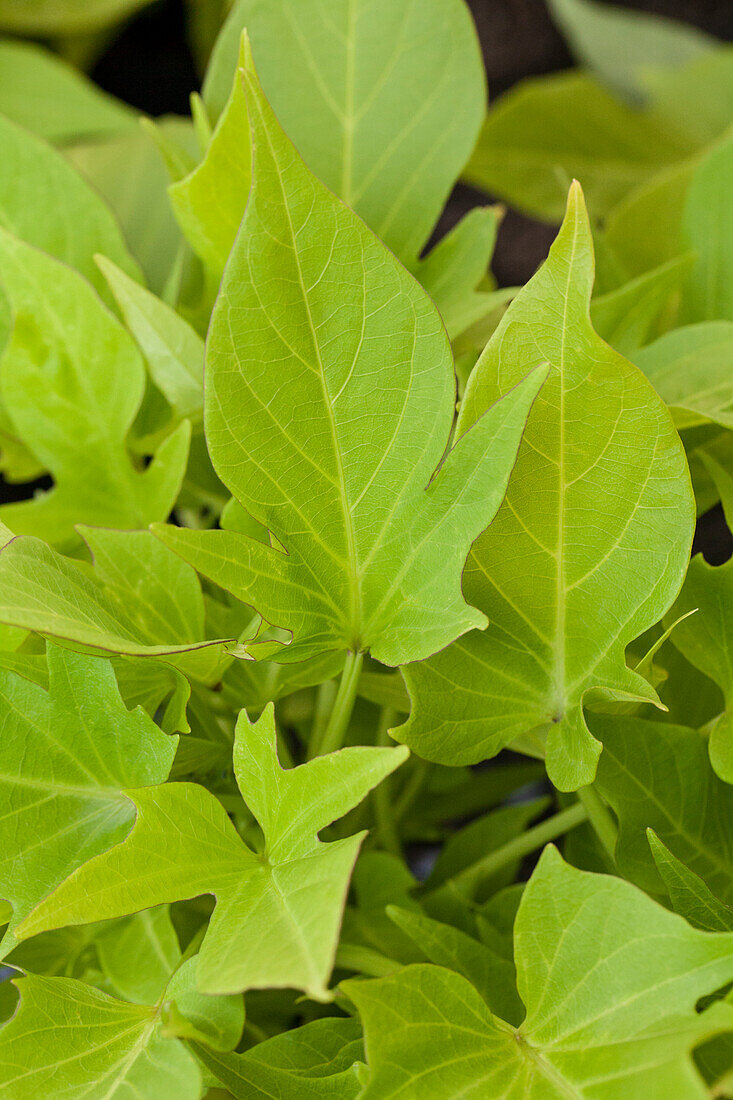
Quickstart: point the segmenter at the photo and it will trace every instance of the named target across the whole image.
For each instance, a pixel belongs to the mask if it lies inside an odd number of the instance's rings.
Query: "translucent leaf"
[[[542,369],[523,379],[445,454],[454,412],[455,382],[446,335],[432,302],[363,223],[308,172],[278,125],[251,71],[245,74],[256,149],[253,193],[220,291],[207,343],[205,426],[212,462],[223,482],[254,519],[270,529],[286,553],[233,531],[194,531],[157,527],[155,533],[200,571],[261,613],[268,623],[293,632],[293,644],[280,649],[279,659],[296,661],[331,649],[370,649],[376,658],[392,665],[426,656],[485,619],[463,601],[459,580],[470,544],[493,516],[502,497],[530,405],[545,375]],[[379,417],[363,416],[366,401],[379,409]]]
[[[228,993],[252,988],[294,987],[325,1001],[349,878],[364,834],[323,845],[316,834],[333,820],[344,815],[406,758],[401,749],[351,748],[315,759],[295,769],[283,770],[277,756],[272,706],[251,726],[243,712],[237,725],[234,755],[235,774],[243,797],[264,833],[264,850],[257,854],[243,843],[219,801],[199,785],[171,783],[148,789],[127,792],[137,811],[136,823],[126,840],[101,858],[89,861],[27,919],[20,930],[25,937],[49,928],[118,916],[158,904],[213,893],[218,900],[198,957],[197,986],[202,993]]]
[[[263,87],[284,128],[313,173],[358,214],[375,233],[408,265],[415,262],[438,218],[448,194],[473,148],[485,111],[485,84],[479,47],[470,15],[463,0],[277,0],[270,4],[241,0],[234,6],[213,53],[204,88],[204,101],[217,118],[229,97],[242,29],[247,28]]]
[[[228,663],[227,652],[235,646],[226,640],[206,641],[204,634],[204,603],[196,572],[160,544],[148,531],[126,532],[82,527],[78,528],[94,557],[94,568],[86,567],[58,554],[38,539],[27,537],[12,540],[0,554],[0,619],[99,653],[162,658],[197,681],[216,683]]]
[[[0,710],[4,735],[0,755],[0,780],[4,810],[0,825],[0,894],[14,906],[10,933],[4,942],[4,949],[12,948],[14,927],[52,890],[87,859],[122,840],[132,820],[133,808],[122,789],[164,782],[173,760],[178,739],[165,736],[140,709],[129,713],[123,705],[109,663],[48,646],[48,661],[50,680],[48,692],[10,672],[0,671]]]
[[[443,653],[403,671],[414,703],[410,721],[394,733],[422,756],[453,765],[482,760],[522,735],[533,753],[545,751],[550,778],[560,789],[573,789],[591,782],[601,745],[588,731],[582,711],[586,694],[656,701],[649,683],[625,666],[625,646],[659,619],[675,597],[683,576],[692,534],[694,510],[683,450],[666,409],[642,374],[595,335],[587,316],[594,269],[591,238],[580,189],[571,189],[567,216],[546,263],[514,300],[472,374],[457,428],[461,432],[538,361],[549,360],[552,372],[530,416],[506,499],[492,525],[474,544],[463,579],[467,594],[489,616],[487,631],[467,635]]]
[[[342,987],[357,1005],[364,1024],[366,1053],[371,1076],[363,1095],[364,1100],[423,1100],[425,1096],[500,1097],[510,1100],[619,1100],[641,1100],[672,1095],[681,1100],[703,1100],[707,1090],[690,1057],[691,1046],[733,1025],[729,1006],[720,1005],[698,1015],[695,1002],[733,977],[733,935],[699,932],[620,879],[580,872],[564,863],[554,849],[547,848],[524,893],[515,924],[514,941],[520,992],[528,1013],[518,1029],[491,1014],[474,987],[462,975],[434,966],[412,966],[387,977],[368,982],[348,981]]]
[[[635,352],[633,357],[636,364],[642,369],[664,401],[670,406],[676,425],[680,430],[712,422],[733,430],[733,323],[726,321],[710,321],[692,325],[687,325],[667,333],[646,347]]]
[[[54,488],[28,501],[1,506],[0,516],[16,533],[39,535],[62,546],[79,542],[73,527],[79,522],[122,527],[143,527],[168,515],[179,492],[187,458],[190,429],[185,424],[163,442],[146,470],[135,463],[127,448],[127,435],[141,403],[146,370],[136,344],[80,274],[53,258],[0,229],[1,280],[14,313],[13,333],[0,361],[0,384],[4,405],[21,439],[54,478]]]

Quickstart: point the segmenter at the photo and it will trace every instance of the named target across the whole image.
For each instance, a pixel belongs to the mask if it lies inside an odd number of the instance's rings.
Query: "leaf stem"
[[[618,830],[609,810],[595,789],[591,785],[578,790],[578,797],[586,809],[588,819],[603,847],[613,869],[616,865],[615,855]]]
[[[349,652],[346,658],[334,704],[329,719],[322,737],[314,739],[311,744],[310,756],[323,755],[337,750],[342,746],[344,738],[352,713],[356,697],[358,683],[363,662],[363,652]]]
[[[397,825],[393,795],[393,786],[390,782],[391,777],[387,777],[374,789],[373,798],[377,834],[383,848],[399,858],[403,858],[401,839]],[[396,722],[397,712],[390,706],[384,706],[381,712],[376,744],[386,747],[392,743],[387,730]]]
[[[449,879],[451,885],[459,888],[464,892],[469,892],[475,888],[482,879],[486,878],[500,870],[508,864],[521,859],[553,840],[565,834],[588,819],[588,812],[584,804],[579,801],[509,841],[494,851],[487,854]],[[439,886],[441,890],[446,883]]]
[[[341,968],[351,970],[374,977],[383,977],[400,968],[400,964],[393,960],[370,948],[362,946],[342,943],[338,946],[335,965]]]
[[[394,815],[397,822],[402,820],[415,801],[427,777],[429,768],[428,762],[417,757],[412,757],[413,767],[412,772],[406,782],[404,787],[396,801]]]

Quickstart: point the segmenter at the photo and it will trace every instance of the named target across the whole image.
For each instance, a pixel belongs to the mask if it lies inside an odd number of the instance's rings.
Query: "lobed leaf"
[[[478,762],[523,735],[534,753],[545,751],[549,777],[561,789],[574,789],[592,781],[601,745],[589,732],[582,711],[587,694],[656,701],[648,681],[625,666],[625,645],[659,619],[679,591],[691,539],[694,509],[683,450],[667,410],[638,370],[607,346],[593,331],[587,314],[594,270],[591,237],[580,188],[571,189],[566,218],[545,264],[513,302],[471,376],[457,426],[460,433],[537,362],[548,359],[552,371],[530,416],[505,501],[493,523],[474,545],[463,577],[467,594],[491,619],[487,631],[471,633],[428,661],[410,666],[404,673],[414,705],[409,721],[394,734],[426,758],[453,765]]]
[[[2,945],[5,953],[13,946],[18,923],[65,878],[88,859],[123,839],[132,819],[134,811],[123,789],[164,782],[170,770],[178,739],[165,736],[141,710],[125,710],[109,663],[48,646],[47,654],[49,677],[48,691],[10,672],[0,670],[0,709],[3,733],[0,781],[5,809],[0,824],[0,893],[13,907],[10,929]]]
[[[733,1026],[729,1011],[722,1005],[697,1015],[695,1005],[700,996],[717,988],[733,975],[732,935],[696,931],[621,880],[574,870],[551,847],[546,849],[525,891],[516,920],[514,938],[520,992],[528,1013],[519,1029],[492,1015],[468,979],[436,966],[412,966],[380,980],[343,982],[343,989],[356,1004],[364,1023],[366,1052],[371,1074],[363,1100],[415,1100],[427,1096],[501,1097],[514,1100],[547,1100],[573,1097],[582,1100],[640,1100],[673,1092],[681,1100],[702,1100],[707,1090],[689,1055],[693,1044]]]
[[[127,435],[142,401],[146,370],[134,342],[81,276],[52,257],[0,229],[1,278],[14,315],[13,332],[0,361],[0,388],[4,405],[19,437],[54,478],[54,488],[28,501],[1,506],[0,515],[19,534],[36,534],[61,545],[76,544],[75,523],[80,522],[123,527],[141,527],[168,515],[178,494],[186,464],[190,427],[183,425],[161,445],[146,470],[135,464],[127,448]]]
[[[212,320],[207,347],[205,425],[213,465],[223,482],[253,518],[268,528],[286,552],[232,531],[193,531],[156,527],[156,534],[204,574],[258,611],[268,623],[292,632],[294,642],[278,658],[294,662],[332,649],[370,650],[378,660],[394,665],[434,653],[469,628],[483,625],[485,617],[464,603],[459,580],[470,544],[494,515],[505,489],[527,413],[545,374],[541,369],[521,381],[445,454],[453,416],[455,381],[445,332],[431,301],[364,224],[310,174],[279,127],[251,72],[245,72],[255,144],[254,186],[241,231],[227,269]],[[367,399],[380,415],[364,416]]]
[[[200,785],[176,783],[126,793],[138,812],[134,826],[126,840],[108,853],[85,864],[24,921],[19,934],[26,937],[51,928],[113,917],[210,892],[218,899],[198,957],[197,986],[202,993],[229,993],[252,988],[291,987],[302,989],[315,1000],[329,1000],[327,982],[332,967],[349,877],[364,834],[323,845],[316,832],[348,811],[406,758],[402,749],[352,748],[315,759],[295,769],[282,770],[278,757],[272,705],[251,725],[243,711],[236,728],[234,766],[241,794],[262,828],[266,847],[258,854],[243,843],[219,801]]]

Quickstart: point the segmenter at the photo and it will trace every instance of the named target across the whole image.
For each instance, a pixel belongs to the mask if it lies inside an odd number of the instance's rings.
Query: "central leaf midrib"
[[[568,264],[563,310],[559,364],[560,403],[559,408],[558,503],[556,589],[557,612],[554,645],[555,659],[555,687],[558,705],[565,706],[566,651],[565,562],[564,558],[565,544],[565,426],[565,373],[570,289],[576,254],[578,234],[578,220],[576,211],[573,229],[572,247]]]
[[[352,516],[346,495],[343,459],[340,448],[333,411],[326,386],[324,365],[301,267],[294,228],[276,152],[269,133],[261,116],[262,129],[270,149],[282,197],[283,206],[292,242],[292,251],[319,370],[317,372],[322,392],[324,408],[328,419],[337,471],[337,483],[342,509],[347,546],[347,559],[351,605],[348,623],[357,636],[361,619],[361,609],[360,588],[357,578],[356,542]]]

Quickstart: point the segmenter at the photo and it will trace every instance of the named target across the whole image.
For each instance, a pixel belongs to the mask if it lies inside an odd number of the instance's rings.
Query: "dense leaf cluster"
[[[217,0],[191,9],[200,53],[218,30],[192,119],[137,120],[57,56],[14,38],[0,44],[0,469],[11,483],[48,476],[52,487],[0,508],[0,876],[7,980],[0,987],[0,1092],[4,1098],[332,1100],[696,1100],[733,1094],[733,562],[713,567],[690,552],[696,516],[719,503],[733,528],[733,54],[697,32],[587,0],[552,0],[551,7],[584,68],[520,85],[487,111],[481,55],[465,0]],[[461,176],[528,213],[561,224],[547,260],[525,287],[498,290],[488,270],[503,209],[476,208],[436,245],[427,246],[451,188]],[[89,44],[145,1],[0,3],[0,28]]]

